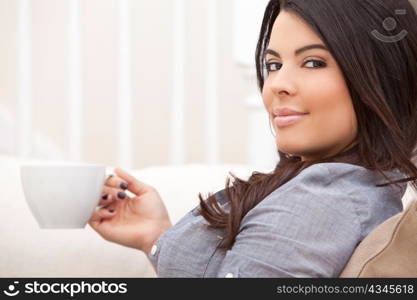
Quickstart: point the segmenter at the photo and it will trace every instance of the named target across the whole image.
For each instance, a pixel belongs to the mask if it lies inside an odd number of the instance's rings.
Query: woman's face
[[[263,100],[277,135],[277,146],[280,151],[296,156],[300,156],[303,161],[328,157],[349,149],[353,146],[357,132],[357,122],[349,91],[347,87],[341,71],[328,50],[314,47],[303,51],[299,49],[312,45],[320,45],[325,47],[321,40],[309,26],[296,16],[290,13],[281,11],[274,24],[265,58],[267,69],[269,74],[265,80],[263,91]],[[286,108],[305,114],[300,116],[284,117],[287,113],[278,111]],[[278,113],[284,116],[277,118]]]

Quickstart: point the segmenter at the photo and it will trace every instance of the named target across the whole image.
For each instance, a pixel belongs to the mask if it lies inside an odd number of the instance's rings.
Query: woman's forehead
[[[305,45],[322,44],[323,43],[317,34],[313,31],[311,27],[307,25],[304,21],[294,14],[283,11],[278,16],[274,23],[271,34],[269,42],[269,48],[278,51],[289,51],[288,55],[289,54],[293,54],[295,50],[304,47]]]
[[[320,38],[308,24],[299,17],[293,13],[289,13],[285,11],[282,11],[275,20],[272,30],[270,40],[270,44],[286,43],[290,43],[295,44],[300,41],[301,41],[303,45],[295,45],[295,47],[299,46],[303,46],[305,44],[316,44],[321,43]]]

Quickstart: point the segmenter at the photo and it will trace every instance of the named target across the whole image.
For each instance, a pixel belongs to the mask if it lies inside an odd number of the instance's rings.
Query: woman
[[[277,148],[280,160],[274,171],[265,175],[255,171],[247,182],[235,177],[232,186],[228,177],[226,188],[205,200],[199,194],[200,204],[173,226],[158,192],[152,187],[136,179],[121,169],[115,169],[116,176],[108,178],[101,204],[106,205],[92,216],[89,224],[107,240],[146,252],[159,277],[338,277],[358,243],[377,225],[403,209],[401,199],[409,181],[416,189],[417,169],[412,160],[417,140],[417,16],[408,0],[271,0],[266,9],[256,53],[257,76],[265,107],[277,136]],[[121,189],[127,189],[137,196],[130,198]]]

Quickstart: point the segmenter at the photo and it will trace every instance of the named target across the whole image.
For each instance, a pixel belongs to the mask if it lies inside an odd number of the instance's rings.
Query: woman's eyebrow
[[[304,52],[313,49],[322,49],[328,51],[329,51],[324,45],[320,44],[311,44],[313,45],[308,45],[296,50],[295,53],[296,56],[299,55]],[[274,50],[270,49],[267,49],[265,52],[265,56],[268,54],[272,55],[276,57],[280,58],[280,57],[279,53]]]

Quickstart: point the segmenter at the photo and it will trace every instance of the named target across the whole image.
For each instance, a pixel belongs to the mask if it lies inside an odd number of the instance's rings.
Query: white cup
[[[25,163],[20,166],[20,174],[25,198],[28,205],[40,228],[47,229],[59,229],[84,228],[99,203],[106,178],[106,166],[95,164],[73,163]]]

